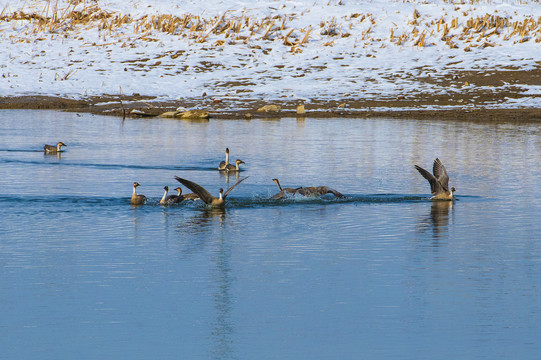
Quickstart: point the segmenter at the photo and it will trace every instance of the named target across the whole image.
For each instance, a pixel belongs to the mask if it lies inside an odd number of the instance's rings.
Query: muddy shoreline
[[[180,108],[191,109],[196,108],[208,111],[211,118],[220,119],[272,118],[293,117],[303,116],[296,113],[297,101],[279,101],[269,102],[282,107],[280,112],[258,112],[257,109],[270,103],[255,100],[239,102],[239,110],[235,110],[235,101],[204,99],[195,99],[187,101],[155,101],[154,97],[136,96],[123,96],[105,95],[100,97],[77,100],[51,96],[32,96],[6,97],[0,98],[0,109],[26,109],[57,110],[126,117],[151,117]],[[541,121],[541,108],[516,108],[504,109],[483,107],[483,104],[470,104],[466,107],[458,107],[451,109],[442,109],[442,102],[424,100],[422,105],[431,109],[417,109],[409,107],[418,106],[422,99],[410,99],[382,100],[378,102],[346,99],[340,101],[324,102],[317,102],[306,105],[306,118],[367,117],[404,118],[481,121],[515,121],[522,122]]]

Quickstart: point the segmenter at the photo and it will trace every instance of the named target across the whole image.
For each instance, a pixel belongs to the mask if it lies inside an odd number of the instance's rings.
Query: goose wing
[[[325,187],[327,191],[326,192],[326,193],[330,193],[334,195],[336,197],[341,198],[345,198],[345,196],[341,193],[331,188],[329,188]]]
[[[415,167],[418,171],[425,179],[429,181],[431,188],[431,192],[433,196],[435,196],[443,192],[444,192],[444,190],[442,186],[438,180],[437,181],[436,177],[426,170],[416,165],[415,166]]]
[[[433,168],[433,173],[436,178],[441,185],[445,190],[448,190],[449,186],[448,187],[449,181],[449,177],[447,173],[446,169],[442,163],[439,159],[440,158],[436,158],[434,161]]]
[[[210,194],[206,189],[199,185],[191,181],[175,176],[175,179],[195,193],[202,199],[205,203],[210,204],[215,197]]]
[[[311,186],[309,187],[302,187],[297,190],[296,193],[298,193],[304,196],[311,196],[314,194],[319,194],[319,190],[321,190],[315,187]]]
[[[243,181],[249,177],[247,176],[240,180],[234,185],[229,188],[223,195],[223,199],[225,199],[232,190]],[[194,191],[195,193],[195,190]]]

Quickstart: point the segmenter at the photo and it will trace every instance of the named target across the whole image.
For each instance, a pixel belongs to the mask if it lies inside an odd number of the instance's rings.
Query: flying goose
[[[229,193],[239,184],[247,178],[247,177],[240,180],[234,185],[229,188],[224,194],[223,188],[219,188],[219,197],[217,198],[212,195],[205,189],[201,186],[191,181],[176,176],[175,179],[198,195],[200,199],[204,201],[208,205],[212,207],[225,207],[225,200]]]
[[[134,182],[133,185],[133,192],[130,203],[133,205],[140,205],[145,203],[146,199],[146,198],[144,195],[136,193],[136,188],[141,185],[137,182]]]
[[[226,148],[225,155],[225,161],[222,161],[219,163],[218,170],[226,170],[226,168],[229,164],[229,148]]]
[[[58,153],[62,151],[61,148],[63,146],[68,146],[62,142],[59,142],[55,145],[57,146],[51,145],[44,145],[44,152],[48,154],[53,154]]]
[[[437,157],[433,164],[433,174],[422,168],[414,164],[414,166],[424,178],[428,180],[431,186],[432,200],[453,200],[453,194],[455,190],[454,186],[449,189],[449,177],[445,168],[441,161]]]

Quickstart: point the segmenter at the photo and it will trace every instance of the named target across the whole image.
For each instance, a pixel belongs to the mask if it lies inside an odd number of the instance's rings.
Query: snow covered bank
[[[150,0],[114,1],[10,1],[0,0],[0,43],[4,49],[0,54],[0,96],[49,95],[78,99],[106,94],[138,94],[157,97],[160,102],[204,98],[228,100],[223,102],[237,108],[247,101],[301,101],[311,104],[339,99],[374,101],[411,97],[418,98],[441,96],[456,99],[456,103],[445,105],[462,107],[461,98],[493,93],[518,92],[524,95],[519,100],[498,96],[482,105],[490,107],[541,107],[541,83],[537,81],[508,81],[513,75],[489,83],[468,81],[461,74],[475,74],[478,79],[503,72],[538,70],[541,66],[541,7],[534,1],[444,1],[353,1],[349,0],[303,1],[177,1],[154,1]]]

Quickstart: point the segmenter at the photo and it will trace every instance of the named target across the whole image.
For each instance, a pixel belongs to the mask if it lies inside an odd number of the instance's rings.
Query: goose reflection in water
[[[236,171],[232,172],[228,171],[220,171],[221,176],[224,176],[226,184],[229,184],[230,178],[232,178],[236,181],[238,181],[240,178],[240,172]]]
[[[212,320],[212,330],[208,337],[212,339],[212,348],[213,358],[222,359],[233,359],[233,342],[235,329],[231,314],[233,307],[232,285],[235,279],[232,275],[232,247],[231,242],[227,241],[224,229],[226,225],[226,211],[222,208],[205,208],[198,211],[189,218],[179,223],[177,229],[181,238],[185,240],[182,252],[187,255],[199,253],[204,249],[213,248],[209,252],[212,256],[211,261],[214,267],[211,269],[212,279],[210,291],[212,297],[215,316]]]
[[[216,208],[206,207],[197,210],[195,215],[181,222],[178,227],[178,231],[184,233],[188,233],[193,235],[204,234],[208,234],[210,229],[217,224],[221,226],[225,225],[226,215],[226,210],[223,208]]]
[[[454,202],[450,201],[433,201],[431,204],[430,211],[429,215],[423,218],[419,221],[419,225],[421,232],[431,231],[433,239],[438,240],[445,237],[448,231],[449,222],[450,218],[450,212],[454,206]]]

